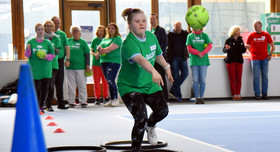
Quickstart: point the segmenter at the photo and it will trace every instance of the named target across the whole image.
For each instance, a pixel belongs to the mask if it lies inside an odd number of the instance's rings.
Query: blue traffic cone
[[[23,64],[20,68],[19,79],[17,89],[18,96],[18,100],[16,106],[16,114],[14,130],[12,146],[12,152],[47,152],[46,146],[40,119],[39,115],[39,111],[37,97],[30,68],[29,64]]]

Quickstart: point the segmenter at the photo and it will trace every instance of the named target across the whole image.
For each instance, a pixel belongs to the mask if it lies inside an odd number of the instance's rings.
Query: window
[[[43,23],[47,20],[52,20],[50,19],[54,16],[59,16],[59,0],[23,0],[24,18],[24,29],[25,39],[25,43],[36,36],[35,29],[34,29],[36,24],[38,23],[45,24]]]
[[[180,21],[182,25],[183,30],[187,30],[188,28],[188,26],[185,20],[185,15],[188,9],[188,5],[187,1],[189,0],[159,0],[159,22],[160,26],[164,27],[167,32],[173,30],[174,26],[173,24],[177,21]]]
[[[11,0],[2,0],[0,4],[0,58],[2,58],[4,60],[8,59],[6,58],[13,59],[13,54],[12,35],[12,30],[11,11]]]
[[[211,55],[222,55],[223,53],[222,51],[225,41],[228,37],[228,32],[229,28],[233,25],[241,25],[241,36],[246,37],[248,33],[253,31],[253,24],[254,20],[260,20],[261,14],[269,13],[270,9],[270,0],[235,0],[216,0],[214,3],[213,0],[202,0],[202,6],[204,6],[208,12],[210,17],[209,16],[209,21],[205,28],[205,31],[209,36],[213,43],[213,49],[208,53]]]
[[[126,37],[127,33],[128,35],[128,30],[127,23],[122,17],[121,15],[123,10],[127,8],[138,8],[142,9],[147,17],[147,24],[149,27],[149,21],[148,19],[151,13],[151,0],[116,0],[116,18],[117,24],[119,28],[120,33],[122,36],[122,38]],[[148,27],[146,28],[148,28],[147,30],[150,28]]]

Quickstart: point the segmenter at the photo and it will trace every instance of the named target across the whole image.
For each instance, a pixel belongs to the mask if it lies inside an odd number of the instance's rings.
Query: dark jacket
[[[183,57],[184,61],[185,59],[186,61],[189,56],[186,45],[187,35],[188,37],[188,32],[183,30],[182,29],[181,33],[177,34],[174,32],[169,32],[167,36],[168,36],[168,48],[166,58],[169,63],[171,63],[174,57]]]
[[[242,53],[245,53],[246,51],[246,47],[245,49],[244,43],[241,36],[239,36],[236,41],[233,37],[229,37],[226,41],[225,44],[226,46],[226,44],[230,46],[231,48],[227,50],[224,45],[223,52],[226,53],[227,53],[227,55],[225,59],[224,59],[226,63],[230,63],[235,62],[243,63],[244,62],[243,58]]]
[[[158,40],[160,46],[162,50],[164,58],[166,55],[166,49],[168,41],[166,31],[165,33],[165,29],[160,26],[157,26],[155,31],[154,33],[156,36]]]

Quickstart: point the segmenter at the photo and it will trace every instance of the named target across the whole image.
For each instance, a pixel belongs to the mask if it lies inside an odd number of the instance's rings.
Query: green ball
[[[206,42],[204,45],[204,50],[208,45]]]
[[[207,11],[203,6],[199,5],[195,5],[188,9],[188,10],[186,14],[185,19],[188,25],[194,29],[196,30],[201,29],[206,26],[206,23],[207,25],[209,19],[209,15]]]
[[[43,59],[46,57],[46,52],[43,50],[38,50],[37,53],[38,58]]]
[[[86,72],[85,70],[85,74],[87,77],[92,76],[93,72],[91,69],[90,72]]]
[[[107,55],[105,54],[101,54],[102,57],[103,55],[103,57]]]

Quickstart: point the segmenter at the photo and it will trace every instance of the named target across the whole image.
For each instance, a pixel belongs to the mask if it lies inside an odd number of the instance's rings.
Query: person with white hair
[[[78,88],[78,99],[81,104],[82,108],[86,108],[87,106],[87,92],[86,83],[87,79],[85,73],[85,72],[89,72],[91,71],[90,66],[90,49],[86,41],[82,38],[81,37],[81,28],[78,26],[71,26],[70,31],[71,35],[72,33],[72,37],[67,39],[69,40],[68,41],[70,49],[70,66],[66,68],[66,74],[68,82],[68,96],[69,108],[74,108],[75,103],[76,91],[76,85]]]

